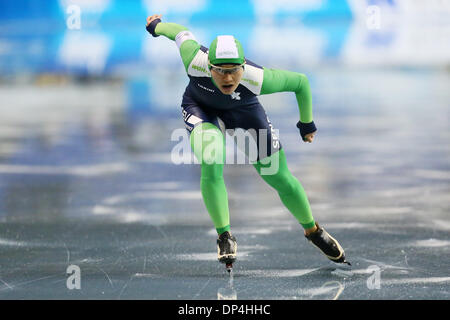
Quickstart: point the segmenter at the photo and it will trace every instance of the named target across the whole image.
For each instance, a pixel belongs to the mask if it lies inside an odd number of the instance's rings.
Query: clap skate
[[[347,261],[345,257],[345,253],[343,249],[336,239],[335,239],[330,235],[321,227],[316,222],[317,231],[305,236],[308,240],[314,244],[326,257],[335,263],[342,264],[346,264],[351,267],[351,263]]]
[[[237,245],[235,237],[231,235],[228,231],[227,231],[218,236],[217,243],[218,258],[219,262],[224,263],[228,272],[232,271],[233,264],[236,259]]]

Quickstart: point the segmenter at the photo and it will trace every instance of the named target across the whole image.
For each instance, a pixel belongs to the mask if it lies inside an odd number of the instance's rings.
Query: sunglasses
[[[214,65],[210,63],[209,64],[210,69],[222,75],[229,74],[234,74],[238,72],[241,68],[244,68],[245,62],[241,64],[231,67],[222,67]]]

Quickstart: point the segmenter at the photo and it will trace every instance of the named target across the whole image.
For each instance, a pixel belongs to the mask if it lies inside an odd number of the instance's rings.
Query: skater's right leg
[[[222,133],[213,123],[203,122],[193,128],[190,138],[191,146],[195,155],[201,164],[201,179],[200,186],[203,199],[208,212],[213,222],[218,234],[217,245],[218,260],[223,263],[227,264],[227,268],[231,271],[231,264],[235,261],[237,248],[236,239],[230,234],[230,224],[227,192],[223,177],[223,168],[225,160],[225,148],[224,137]]]
[[[217,114],[212,111],[206,111],[186,95],[183,98],[182,113],[186,127],[190,133],[190,143],[193,151],[201,166],[200,188],[204,203],[218,234],[217,245],[218,260],[226,265],[228,271],[230,271],[233,262],[235,261],[237,248],[236,239],[230,234],[230,222],[227,191],[223,177],[223,169],[225,161],[225,139],[220,129]]]
[[[190,141],[193,152],[201,164],[201,174],[200,187],[203,199],[207,210],[219,235],[226,231],[230,231],[230,224],[227,192],[223,176],[223,168],[225,160],[225,149],[224,136],[217,126],[208,122],[202,122],[193,129],[190,136]]]

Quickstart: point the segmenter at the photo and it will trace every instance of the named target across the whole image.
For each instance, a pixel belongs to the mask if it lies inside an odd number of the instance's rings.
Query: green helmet
[[[225,64],[243,64],[245,61],[243,48],[240,42],[231,35],[221,35],[214,39],[211,44],[209,48],[209,53],[208,55],[209,61],[212,65]]]

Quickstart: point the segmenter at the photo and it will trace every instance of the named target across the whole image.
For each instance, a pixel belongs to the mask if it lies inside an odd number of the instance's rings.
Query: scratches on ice
[[[320,269],[321,268],[316,268],[312,269],[285,269],[287,270],[279,269],[257,270],[245,270],[239,271],[242,275],[259,278],[260,277],[269,277],[280,278],[299,277],[311,273]]]
[[[412,270],[412,268],[400,266],[392,265],[383,262],[367,259],[361,258],[361,260],[370,263],[371,265],[375,265],[377,266],[382,270],[392,269],[407,270]],[[354,270],[353,272],[355,272]]]
[[[18,287],[41,281],[44,280],[62,276],[59,274],[55,274],[57,275],[52,275],[41,277],[35,279],[29,280],[11,285],[0,279],[0,283],[1,282],[6,286],[2,288],[0,288],[0,291],[7,290],[5,289],[13,290]]]
[[[213,252],[211,253],[201,253],[183,254],[179,254],[175,255],[175,260],[190,261],[216,261],[217,259],[217,253]],[[250,251],[239,251],[239,261],[249,260],[248,256],[249,252]]]

